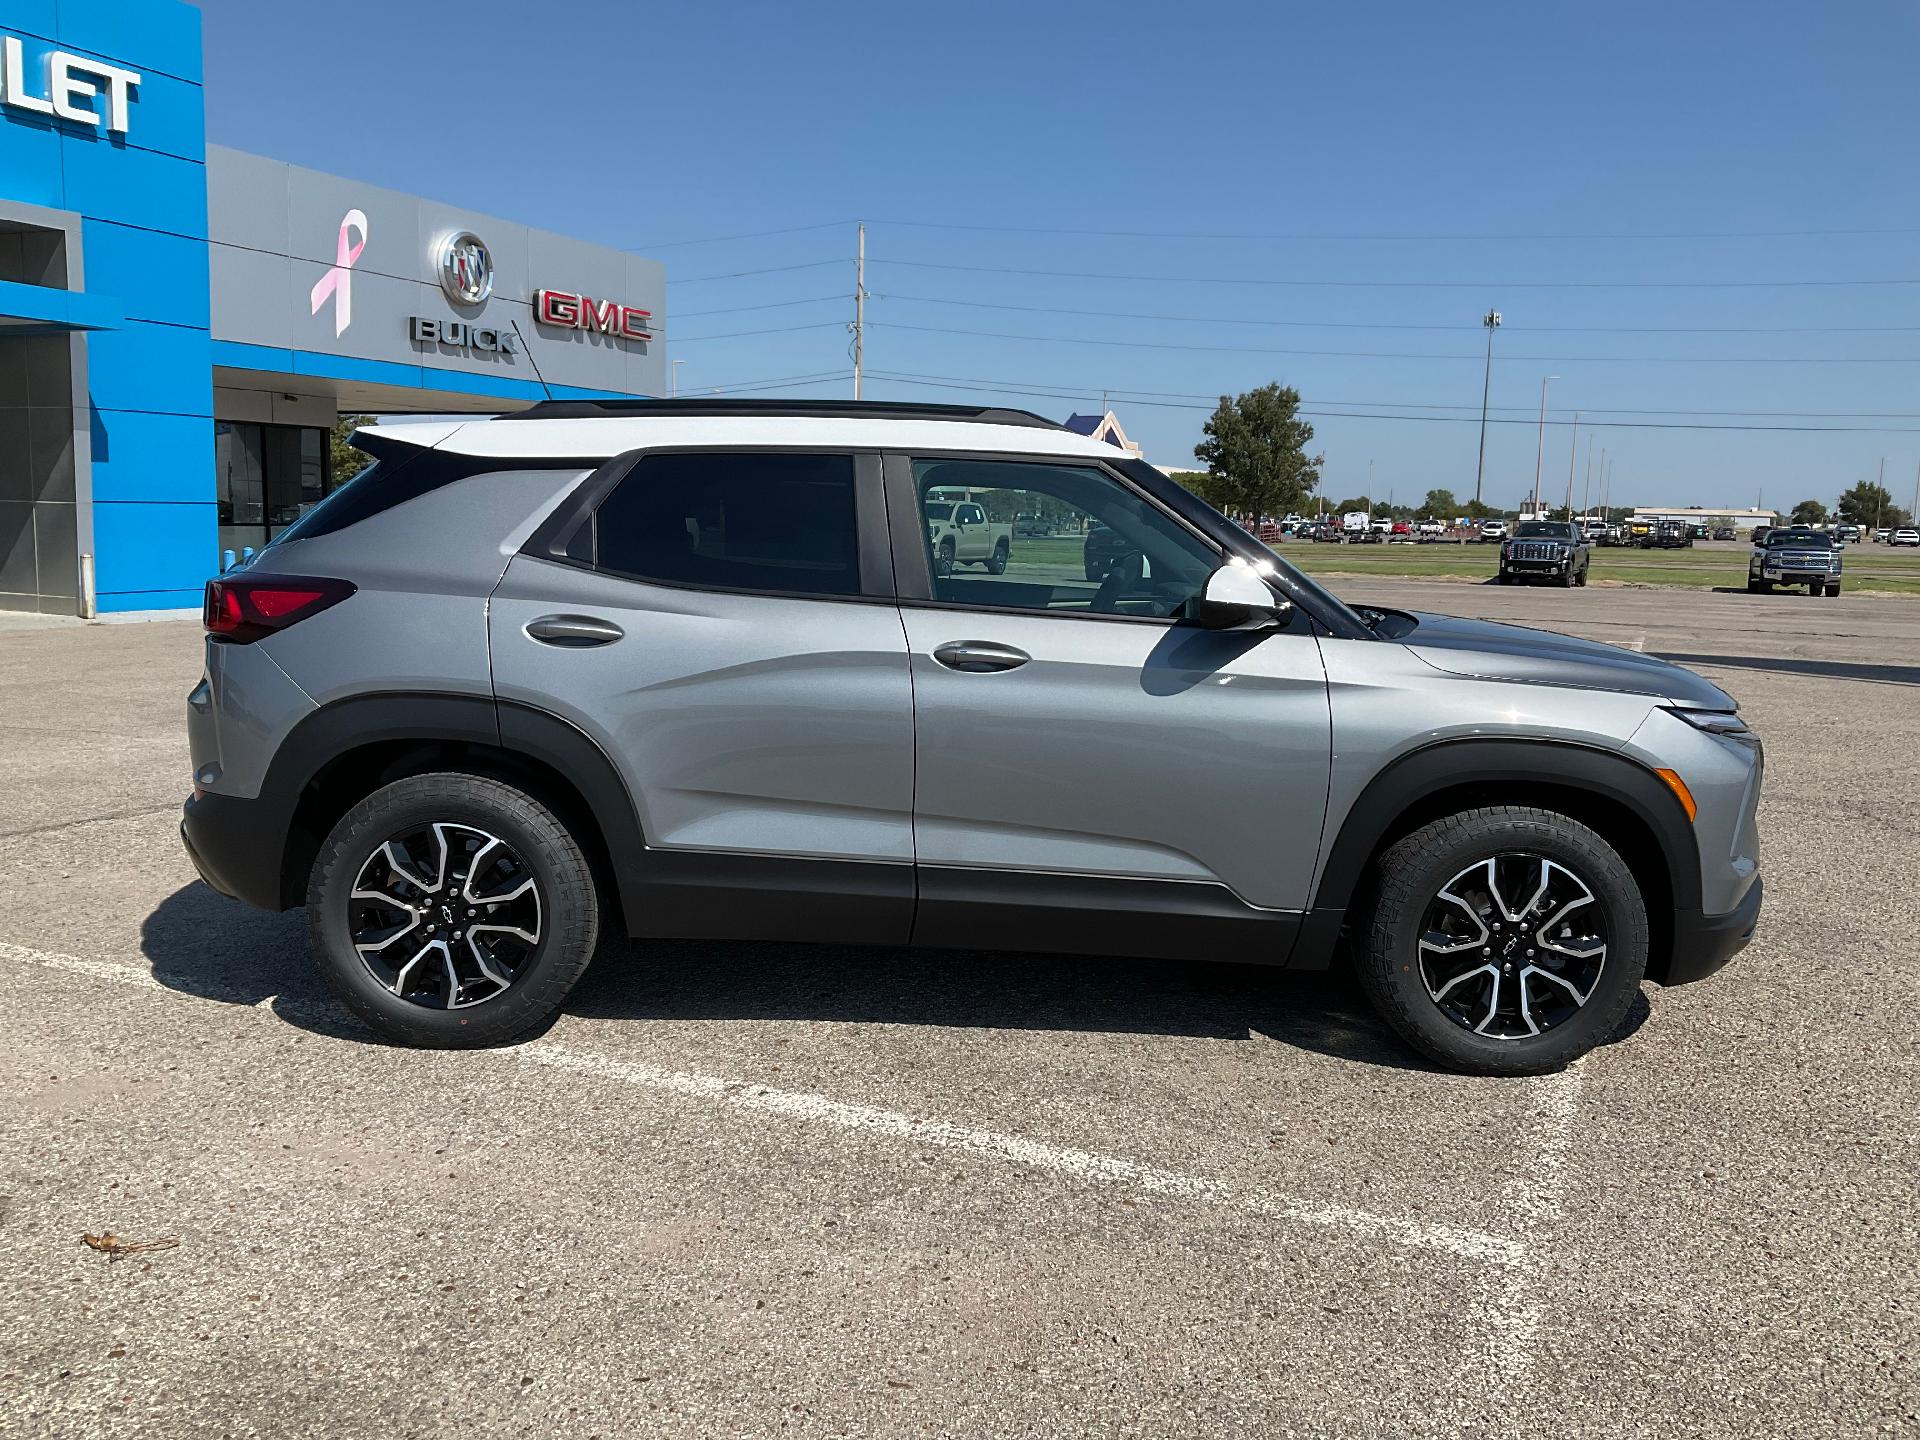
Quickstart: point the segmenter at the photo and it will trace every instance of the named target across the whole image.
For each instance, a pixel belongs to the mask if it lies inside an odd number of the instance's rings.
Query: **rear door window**
[[[853,459],[850,455],[704,452],[646,456],[601,503],[595,515],[595,561],[597,569],[639,579],[703,588],[849,596],[861,594]]]

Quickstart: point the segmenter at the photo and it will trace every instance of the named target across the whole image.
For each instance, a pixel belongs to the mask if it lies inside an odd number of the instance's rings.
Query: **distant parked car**
[[[1880,527],[1874,533],[1874,540],[1878,543],[1889,543],[1893,531],[1887,527]]]
[[[1920,529],[1909,527],[1903,527],[1892,532],[1889,544],[1895,546],[1920,547]]]
[[[1491,542],[1504,541],[1508,536],[1510,528],[1506,520],[1486,520],[1480,525],[1478,538],[1482,542]]]
[[[1716,541],[1731,541],[1737,538],[1735,529],[1730,526],[1722,526],[1713,530],[1711,538]]]

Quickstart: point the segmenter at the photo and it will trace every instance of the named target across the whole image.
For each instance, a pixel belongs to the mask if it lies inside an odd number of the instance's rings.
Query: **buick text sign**
[[[40,75],[29,77],[23,40],[13,36],[0,37],[0,105],[10,110],[51,117],[125,135],[129,128],[130,98],[141,82],[140,73],[56,49],[44,55]]]
[[[517,336],[511,332],[461,321],[415,316],[409,318],[409,335],[414,342],[444,346],[453,349],[512,356],[518,352]]]

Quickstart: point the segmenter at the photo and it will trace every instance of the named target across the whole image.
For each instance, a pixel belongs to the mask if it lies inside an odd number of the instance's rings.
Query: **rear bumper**
[[[1752,940],[1762,905],[1764,884],[1757,874],[1740,903],[1733,911],[1718,915],[1682,911],[1675,916],[1672,952],[1664,974],[1651,976],[1663,985],[1676,985],[1702,979],[1718,971]]]
[[[206,792],[186,802],[180,827],[183,846],[202,879],[219,893],[266,910],[282,910],[279,865],[283,835],[271,821],[262,802]]]

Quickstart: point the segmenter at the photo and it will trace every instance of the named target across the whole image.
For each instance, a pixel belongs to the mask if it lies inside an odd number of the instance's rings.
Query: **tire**
[[[1764,594],[1772,594],[1773,587],[1771,583],[1750,578],[1747,584],[1749,593]]]
[[[1648,921],[1644,899],[1628,865],[1599,834],[1570,818],[1544,809],[1512,806],[1467,811],[1432,822],[1394,844],[1379,859],[1376,897],[1355,958],[1362,985],[1381,1017],[1417,1051],[1447,1068],[1474,1074],[1512,1076],[1556,1072],[1616,1031],[1638,991],[1648,958]],[[1509,968],[1483,977],[1471,935],[1449,955],[1423,951],[1421,938],[1434,914],[1450,917],[1465,931],[1470,911],[1439,899],[1441,891],[1456,883],[1471,901],[1486,861],[1506,855],[1503,885],[1514,894],[1479,920],[1488,965]],[[1545,861],[1558,868],[1547,896],[1548,922],[1600,926],[1585,939],[1603,943],[1596,967],[1594,957],[1558,951],[1534,964],[1526,942],[1543,940],[1526,922],[1501,936],[1507,902],[1525,906],[1533,875],[1548,873]],[[1481,998],[1504,998],[1516,1015],[1494,1014],[1486,1034],[1445,1007],[1477,1009]],[[1556,981],[1545,967],[1555,959],[1570,978]],[[1490,952],[1503,943],[1513,958],[1504,962]],[[1560,907],[1583,889],[1589,899]],[[1524,1010],[1514,1001],[1521,992],[1532,997]],[[1533,1005],[1540,1006],[1533,1034],[1519,1028],[1534,1023]],[[1590,972],[1583,1001],[1572,1003]]]
[[[459,773],[431,773],[398,780],[361,800],[334,827],[315,858],[307,895],[309,937],[322,974],[340,1002],[380,1035],[395,1043],[430,1048],[475,1048],[508,1043],[543,1025],[558,1009],[594,955],[600,937],[601,907],[588,861],[575,839],[544,804],[497,780]],[[363,957],[355,942],[380,931],[366,927],[370,914],[386,926],[407,926],[407,912],[417,906],[413,925],[396,932],[389,975],[374,973],[384,956]],[[480,962],[478,928],[493,930],[491,966]],[[464,860],[476,863],[457,887],[435,890],[421,882],[460,879]],[[401,967],[410,940],[424,937],[411,971]],[[477,902],[465,910],[475,935],[461,936],[461,898]],[[506,893],[529,880],[533,889],[490,904],[487,896]],[[415,906],[366,900],[370,893],[403,897]],[[422,987],[401,995],[399,984]]]
[[[1588,584],[1590,567],[1584,566],[1579,570],[1575,584],[1584,589]]]
[[[996,544],[993,554],[986,563],[986,567],[989,573],[996,576],[1004,573],[1007,567],[1010,552],[1008,543],[1003,541]]]
[[[1825,595],[1829,598],[1836,598],[1840,596],[1841,592],[1841,586],[1840,582],[1832,582],[1826,586]]]
[[[1558,582],[1561,588],[1573,588],[1576,583],[1575,572],[1570,568],[1561,575]]]
[[[955,543],[949,539],[941,542],[935,557],[934,572],[937,578],[946,578],[952,574],[955,562]]]

